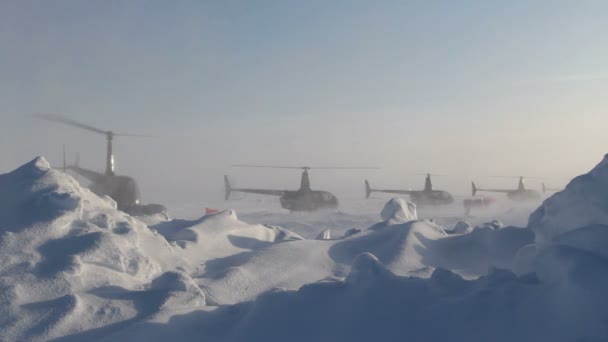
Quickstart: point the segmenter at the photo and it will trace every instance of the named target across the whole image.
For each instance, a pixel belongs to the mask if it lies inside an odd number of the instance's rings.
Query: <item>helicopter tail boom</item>
[[[368,181],[366,179],[365,183],[366,187],[366,199],[367,197],[368,199],[372,192],[379,192],[395,194],[406,195],[410,195],[420,193],[425,191],[423,190],[401,190],[381,189],[372,189]]]

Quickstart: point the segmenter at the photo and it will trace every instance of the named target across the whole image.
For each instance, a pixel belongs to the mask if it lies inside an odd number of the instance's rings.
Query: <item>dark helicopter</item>
[[[527,201],[536,200],[541,198],[540,192],[530,189],[526,189],[523,181],[524,177],[520,175],[517,189],[493,189],[477,188],[474,182],[472,182],[472,195],[475,196],[478,191],[491,192],[505,193],[510,200],[517,201]]]
[[[312,167],[294,167],[272,166],[250,165],[232,165],[236,167],[276,168],[291,169],[302,169],[301,182],[299,190],[273,190],[259,189],[237,188],[232,188],[230,184],[227,176],[224,176],[225,186],[225,200],[229,199],[231,192],[236,192],[251,193],[265,195],[279,196],[281,205],[285,209],[292,211],[313,211],[323,209],[334,209],[338,207],[338,200],[335,195],[327,191],[313,190],[311,188],[308,171]],[[361,169],[359,168],[335,167],[323,167],[318,169]]]
[[[50,114],[41,114],[34,117],[46,120],[65,124],[104,135],[107,140],[106,166],[105,173],[101,173],[80,167],[77,162],[75,165],[67,166],[64,165],[64,169],[72,171],[90,181],[89,189],[99,196],[108,196],[117,202],[117,208],[132,215],[148,215],[162,213],[166,213],[166,208],[159,204],[154,204],[142,205],[140,202],[140,194],[138,186],[136,182],[133,178],[128,176],[116,175],[114,170],[113,141],[114,137],[123,136],[140,136],[138,135],[116,133],[112,131],[105,131],[58,115]]]
[[[454,199],[452,195],[449,192],[441,190],[434,190],[432,185],[431,174],[426,174],[425,185],[423,190],[388,190],[372,189],[367,179],[365,183],[366,198],[369,198],[372,192],[382,192],[387,193],[409,195],[410,199],[417,205],[422,206],[426,206],[447,205],[453,203]]]

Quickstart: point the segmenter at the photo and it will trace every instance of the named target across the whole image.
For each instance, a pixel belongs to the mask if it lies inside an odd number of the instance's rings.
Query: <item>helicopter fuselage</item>
[[[107,195],[116,201],[119,210],[124,210],[135,205],[139,204],[139,190],[137,184],[133,178],[126,176],[113,175],[109,177],[105,175],[91,182],[90,189],[99,196]]]
[[[523,190],[517,190],[509,192],[506,193],[508,199],[515,201],[528,201],[537,200],[541,198],[541,196],[539,192],[534,190],[529,189],[525,189]]]
[[[338,207],[338,198],[329,192],[325,191],[310,190],[304,191],[299,190],[297,191],[285,191],[283,195],[280,198],[281,206],[285,209],[292,211],[314,211],[322,209],[334,209]]]
[[[416,191],[409,194],[412,201],[416,204],[420,206],[427,206],[448,205],[454,202],[454,198],[449,192],[440,190],[425,190],[421,191]]]
[[[145,215],[162,214],[166,213],[166,208],[159,204],[150,204],[144,205],[140,204],[140,194],[138,186],[136,182],[132,177],[117,175],[109,175],[100,173],[75,166],[68,168],[91,182],[89,186],[90,190],[99,196],[110,196],[117,204],[117,209],[128,213],[132,215]]]

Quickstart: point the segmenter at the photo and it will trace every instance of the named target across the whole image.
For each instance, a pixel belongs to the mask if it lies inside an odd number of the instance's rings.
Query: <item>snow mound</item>
[[[403,224],[395,225],[378,224],[372,229],[337,240],[301,240],[271,245],[266,248],[239,254],[207,263],[206,273],[198,280],[211,302],[219,304],[232,304],[251,299],[273,288],[297,289],[304,285],[324,278],[345,277],[357,256],[366,252],[372,253],[391,269],[400,274],[418,273],[429,274],[433,271],[423,261],[420,252],[424,247],[421,242],[439,239],[446,236],[442,228],[427,221],[412,221]],[[380,229],[380,225],[384,225],[384,229]]]
[[[197,280],[204,289],[210,301],[217,304],[232,304],[252,299],[274,288],[294,290],[306,284],[323,279],[344,278],[355,266],[357,257],[364,253],[370,253],[395,274],[429,277],[436,267],[452,269],[466,277],[476,277],[486,274],[490,267],[510,268],[517,252],[520,248],[533,242],[533,233],[528,229],[509,227],[498,230],[491,228],[481,228],[470,234],[447,235],[444,228],[429,220],[414,220],[398,224],[392,219],[378,223],[366,230],[332,240],[301,240],[269,245],[265,248],[245,252],[207,262],[206,271]],[[395,201],[390,200],[388,207],[394,206]]]
[[[204,216],[197,220],[174,220],[160,223],[151,227],[175,245],[181,247],[180,255],[184,256],[193,268],[208,261],[212,264],[218,262],[222,259],[267,247],[275,243],[298,240],[304,240],[300,236],[280,227],[261,225],[251,225],[238,220],[235,210],[226,210],[217,213]]]
[[[497,220],[493,220],[489,222],[485,222],[477,226],[475,229],[484,229],[484,228],[496,230],[500,229],[504,227],[504,225],[501,221]]]
[[[330,240],[332,239],[331,234],[331,229],[326,229],[319,233],[315,239],[318,240]]]
[[[596,225],[591,225],[572,231],[565,233],[554,238],[554,243],[557,244],[583,250],[592,253],[596,254],[601,257],[608,258],[608,226],[598,224]]]
[[[474,278],[486,274],[487,270],[495,267],[507,269],[513,269],[517,260],[517,256],[522,248],[534,242],[534,234],[530,229],[514,227],[506,227],[498,230],[488,227],[474,229],[471,233],[450,235],[446,238],[437,240],[423,240],[423,248],[420,253],[422,262],[426,265],[448,269],[468,278]]]
[[[391,225],[384,222],[380,223],[367,230],[365,234],[359,234],[335,243],[328,252],[330,257],[336,262],[350,266],[357,256],[364,252],[372,253],[385,265],[394,272],[405,275],[426,270],[430,265],[423,260],[426,248],[427,242],[440,240],[447,236],[443,228],[429,221],[423,220]]]
[[[408,202],[403,199],[399,198],[393,198],[387,202],[382,210],[380,215],[383,220],[389,222],[393,224],[404,223],[413,220],[417,220],[416,206],[414,203]]]
[[[608,153],[599,164],[588,173],[574,178],[563,191],[556,193],[544,201],[542,205],[530,215],[528,225],[536,234],[537,242],[542,243],[550,242],[555,237],[566,232],[591,225],[608,225]]]
[[[174,254],[171,246],[163,237],[151,231],[143,223],[116,209],[116,203],[107,197],[100,198],[87,189],[81,187],[71,176],[51,168],[45,158],[39,157],[12,172],[0,175],[0,285],[0,340],[44,340],[136,319],[158,310],[172,297],[190,305],[204,305],[204,295],[189,279],[191,286],[160,286],[167,270],[173,270],[184,263]],[[182,274],[182,282],[188,282],[189,275]]]
[[[534,273],[539,275],[542,279],[547,280],[556,278],[555,274],[559,274],[559,278],[567,278],[576,281],[571,271],[574,262],[563,256],[571,255],[585,255],[587,260],[594,258],[608,260],[608,226],[599,224],[597,225],[591,225],[564,233],[555,237],[549,242],[526,246],[518,251],[516,258],[514,270],[519,274]],[[608,266],[607,262],[603,267]]]
[[[516,258],[515,269],[519,274],[534,273],[543,281],[569,283],[575,289],[583,280],[578,277],[582,269],[594,269],[600,274],[606,271],[608,254],[608,154],[600,163],[588,173],[574,178],[563,191],[557,193],[546,199],[540,207],[530,215],[528,227],[536,233],[536,244],[520,249]]]
[[[468,222],[464,221],[460,221],[456,223],[456,224],[453,228],[449,233],[456,234],[465,234],[470,233],[473,229],[473,227]]]
[[[390,272],[373,254],[365,252],[357,256],[354,261],[350,272],[345,281],[348,285],[361,288],[362,287],[372,286],[375,279],[380,276],[387,277],[391,276]]]

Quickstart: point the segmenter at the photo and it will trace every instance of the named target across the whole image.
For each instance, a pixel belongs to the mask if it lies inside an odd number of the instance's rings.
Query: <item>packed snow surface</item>
[[[606,159],[587,175],[576,178],[565,190],[549,198],[530,217],[528,227],[517,228],[509,217],[526,211],[522,207],[486,220],[452,213],[435,217],[403,199],[391,199],[379,206],[367,201],[376,212],[376,219],[366,213],[330,212],[310,215],[264,212],[247,212],[243,223],[232,209],[194,219],[135,218],[117,210],[111,198],[99,198],[68,175],[50,168],[44,158],[38,158],[0,178],[0,340],[133,341],[197,340],[212,341],[426,341],[448,340],[485,341],[602,341],[608,339],[608,297],[604,295],[608,284],[608,176]]]

